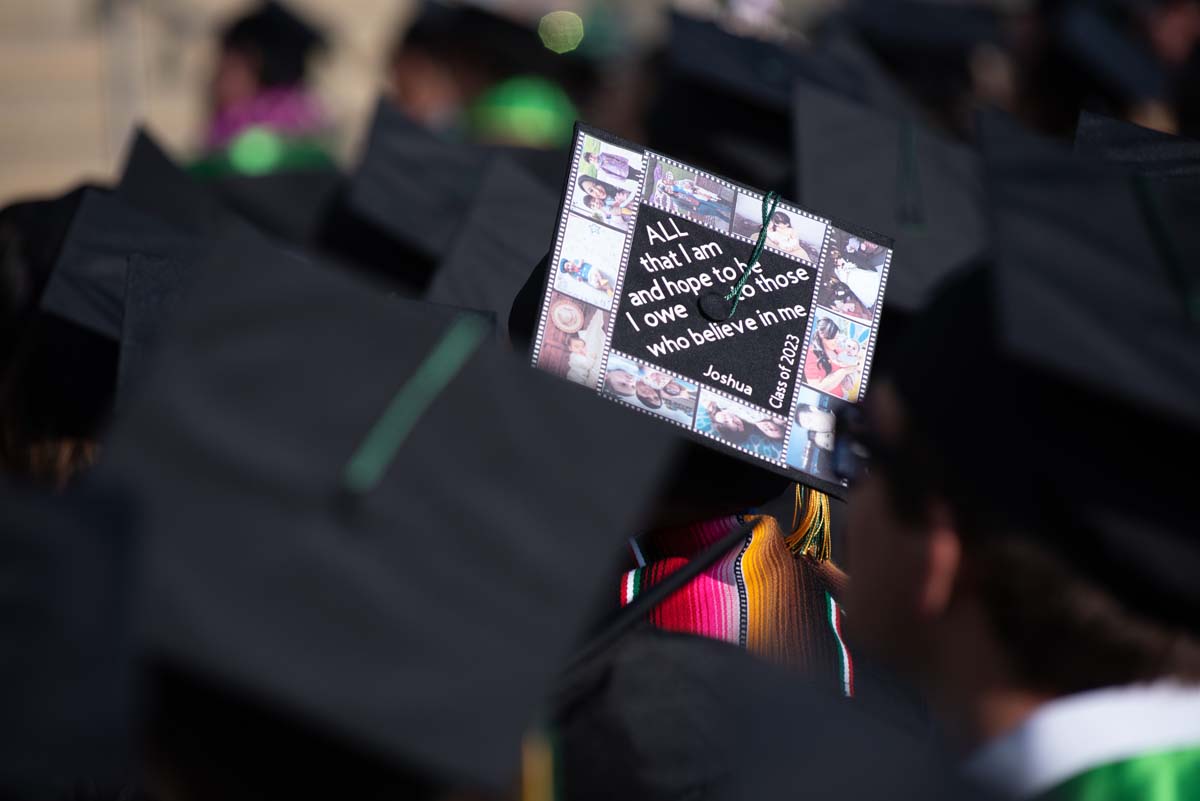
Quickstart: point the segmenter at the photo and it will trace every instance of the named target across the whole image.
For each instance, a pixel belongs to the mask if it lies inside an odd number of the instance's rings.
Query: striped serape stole
[[[657,533],[645,545],[647,565],[624,573],[621,583],[621,604],[626,605],[735,528],[753,522],[754,528],[741,547],[736,547],[648,614],[649,623],[667,630],[698,635],[735,643],[770,661],[803,670],[819,679],[826,677],[847,695],[853,695],[853,662],[842,636],[842,611],[835,598],[840,590],[840,572],[825,558],[793,554],[785,534],[773,516],[723,517],[672,531]]]

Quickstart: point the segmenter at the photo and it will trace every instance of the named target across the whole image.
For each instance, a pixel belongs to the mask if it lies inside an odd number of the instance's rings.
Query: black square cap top
[[[204,235],[212,235],[233,224],[234,214],[208,189],[192,178],[176,164],[149,132],[139,127],[128,146],[125,162],[115,193],[123,201],[185,232]]]
[[[42,493],[0,481],[0,632],[6,651],[0,671],[0,797],[36,801],[68,797],[71,790],[83,786],[116,791],[128,779],[134,764],[135,702],[135,644],[133,606],[137,559],[133,516],[121,494],[96,486],[78,485],[66,493]]]
[[[1119,164],[1141,175],[1153,178],[1172,176],[1200,176],[1200,141],[1165,133],[1102,115],[1085,111],[1080,114],[1075,135],[1075,152],[1080,155]]]
[[[376,108],[361,161],[350,177],[347,199],[350,209],[401,242],[427,256],[440,258],[458,230],[478,186],[479,176],[486,159],[482,151],[465,144],[447,141],[417,124],[387,100],[381,99]]]
[[[500,319],[507,319],[513,303],[528,278],[530,264],[537,264],[552,239],[558,200],[557,194],[544,186],[507,156],[497,155],[489,162],[468,214],[437,270],[425,298],[432,302],[492,312]]]
[[[163,257],[184,256],[203,251],[206,245],[204,238],[188,234],[124,202],[118,195],[104,190],[91,189],[85,191],[41,298],[40,308],[110,340],[119,341],[122,333],[129,259],[135,254]]]
[[[1170,259],[1164,242],[1188,233],[1159,214],[1130,176],[1103,164],[1081,160],[995,116],[980,122],[994,244],[989,264],[960,277],[942,291],[915,328],[891,374],[917,426],[934,439],[960,477],[990,501],[993,512],[1017,531],[1034,521],[1053,533],[1045,542],[1131,607],[1155,620],[1195,631],[1200,615],[1200,543],[1195,534],[1193,493],[1189,471],[1175,469],[1179,455],[1200,446],[1200,331],[1188,293],[1195,282]],[[954,392],[939,392],[938,366],[951,364]]]
[[[163,342],[162,366],[110,440],[111,466],[141,492],[147,526],[151,646],[164,662],[240,690],[374,756],[450,783],[502,787],[518,764],[519,740],[601,586],[608,561],[629,535],[671,456],[672,435],[659,424],[529,368],[488,340],[478,319],[449,308],[403,300],[245,235],[221,241]]]
[[[942,137],[909,116],[895,117],[882,113],[803,82],[796,87],[793,116],[797,171],[796,202],[836,221],[846,220],[894,238],[895,252],[889,274],[885,307],[911,314],[921,309],[941,279],[983,253],[987,239],[981,167],[977,155],[966,146]]]

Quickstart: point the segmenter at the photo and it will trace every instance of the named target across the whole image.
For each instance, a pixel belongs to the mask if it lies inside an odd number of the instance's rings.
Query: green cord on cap
[[[743,274],[731,291],[724,296],[725,301],[733,300],[733,305],[729,313],[731,319],[735,313],[740,299],[740,294],[750,275],[753,267],[758,261],[765,246],[768,226],[777,208],[780,198],[778,192],[772,191],[763,197],[762,206],[762,226],[754,250]]]
[[[400,387],[381,416],[368,433],[347,464],[343,474],[343,487],[353,493],[360,494],[369,492],[377,486],[403,443],[423,413],[458,373],[487,336],[489,326],[474,316],[464,315],[456,320],[426,356],[409,380]]]

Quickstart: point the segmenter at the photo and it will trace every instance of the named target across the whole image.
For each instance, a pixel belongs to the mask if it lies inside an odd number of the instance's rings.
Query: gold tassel
[[[830,524],[830,504],[828,496],[824,493],[796,484],[792,527],[792,532],[785,540],[793,554],[806,556],[820,562],[830,561],[832,554]]]
[[[547,732],[539,727],[526,732],[522,742],[522,782],[521,797],[522,801],[555,801],[554,762],[554,749]]]

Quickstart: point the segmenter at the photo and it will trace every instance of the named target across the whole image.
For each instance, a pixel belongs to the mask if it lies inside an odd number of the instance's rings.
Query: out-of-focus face
[[[847,543],[847,567],[851,578],[845,600],[848,634],[856,644],[901,668],[909,666],[917,659],[934,612],[930,608],[927,583],[932,570],[931,547],[933,540],[928,531],[902,520],[896,513],[888,485],[877,466],[854,484],[848,502]],[[876,435],[885,445],[898,442],[905,428],[904,409],[891,384],[884,383],[875,388],[867,408]]]
[[[616,394],[622,396],[629,396],[634,394],[636,389],[636,378],[630,373],[623,370],[613,370],[608,372],[606,382],[612,391]]]
[[[220,113],[230,108],[248,102],[259,93],[258,71],[259,67],[258,60],[252,55],[243,51],[226,49],[220,53],[210,89],[212,108],[215,113]]]

